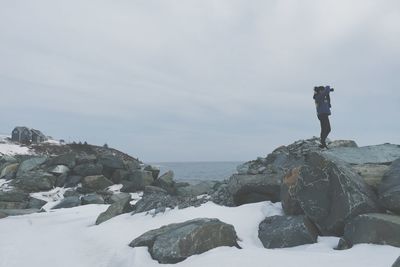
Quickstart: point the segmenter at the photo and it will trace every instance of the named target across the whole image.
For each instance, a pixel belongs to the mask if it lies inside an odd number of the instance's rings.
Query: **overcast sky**
[[[161,161],[202,161],[247,160],[266,155],[278,146],[291,143],[296,140],[318,136],[320,130],[312,97],[314,85],[331,85],[336,89],[332,96],[331,139],[353,139],[360,145],[400,142],[400,1],[370,0],[299,1],[273,0],[140,0],[70,0],[66,1],[46,0],[0,0],[0,133],[10,133],[15,125],[24,125],[42,130],[45,134],[68,141],[78,140],[101,145],[106,143],[148,162]]]

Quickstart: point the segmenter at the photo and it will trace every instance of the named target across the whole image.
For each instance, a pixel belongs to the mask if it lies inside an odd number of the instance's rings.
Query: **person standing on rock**
[[[331,106],[330,101],[330,94],[334,89],[329,86],[317,86],[319,87],[314,87],[314,94],[313,98],[315,101],[318,119],[319,119],[321,127],[320,139],[321,141],[320,148],[327,148],[326,141],[327,136],[328,136],[331,131],[330,120],[329,122],[329,117],[331,114],[331,109],[330,111]]]

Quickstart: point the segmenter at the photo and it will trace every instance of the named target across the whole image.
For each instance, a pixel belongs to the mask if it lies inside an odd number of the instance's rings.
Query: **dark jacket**
[[[330,106],[329,95],[330,91],[330,87],[328,86],[321,91],[313,96],[315,102],[318,115],[321,114],[326,114],[331,115]]]

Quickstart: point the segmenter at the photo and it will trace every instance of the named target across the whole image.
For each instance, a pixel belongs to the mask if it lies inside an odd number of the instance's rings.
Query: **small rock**
[[[130,204],[131,198],[130,194],[129,196],[118,201],[110,205],[108,209],[104,212],[100,214],[96,220],[96,225],[98,225],[114,217],[124,213],[131,212],[132,208]]]
[[[281,248],[298,246],[300,245],[316,243],[318,235],[318,231],[311,221],[304,216],[272,216],[268,217],[260,223],[258,235],[265,248]]]

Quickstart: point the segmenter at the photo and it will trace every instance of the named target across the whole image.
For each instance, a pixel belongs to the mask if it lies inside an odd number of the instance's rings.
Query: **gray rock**
[[[392,267],[400,267],[400,255],[394,263],[393,263]]]
[[[64,193],[64,198],[70,197],[73,196],[78,196],[78,197],[80,196],[79,192],[75,191],[77,190],[70,189],[68,191],[67,189]]]
[[[354,218],[346,225],[344,233],[344,239],[351,245],[363,243],[367,243],[389,245],[393,246],[400,247],[400,216],[394,215],[382,214],[375,213],[371,214],[363,214],[358,216]]]
[[[360,147],[356,148],[352,147],[339,147],[332,149],[327,150],[322,153],[333,156],[342,160],[348,163],[357,165],[362,164],[366,164],[370,163],[377,164],[389,164],[400,157],[400,146],[392,144],[382,144],[384,145],[379,145]]]
[[[58,165],[50,169],[50,173],[58,175],[67,174],[70,170],[67,166],[63,165]]]
[[[385,173],[389,170],[389,166],[385,164],[380,164],[368,163],[366,164],[352,165],[352,168],[364,179],[367,184],[374,188],[374,190],[377,190],[382,180]]]
[[[17,173],[17,178],[21,177],[23,175],[28,172],[33,170],[42,164],[47,160],[47,157],[35,157],[25,160],[19,165]]]
[[[141,169],[141,165],[139,161],[137,160],[130,160],[126,162],[127,169],[131,171],[139,170]]]
[[[3,210],[12,209],[27,209],[28,207],[28,202],[20,202],[4,201],[0,201],[0,209],[5,209]]]
[[[77,155],[75,153],[71,152],[72,153],[68,153],[57,156],[56,157],[49,160],[48,159],[47,165],[50,166],[62,165],[66,166],[71,169],[75,167],[76,163],[76,159]]]
[[[6,164],[10,164],[17,163],[18,161],[15,157],[8,155],[3,155],[1,156],[0,157],[0,165]]]
[[[112,194],[114,195],[110,196],[109,200],[110,204],[112,204],[116,202],[118,202],[124,199],[129,198],[132,196],[128,193],[118,193],[116,194]]]
[[[300,245],[316,243],[318,235],[318,231],[311,221],[304,216],[300,215],[301,216],[276,216],[268,217],[260,223],[259,228],[258,235],[265,248],[281,248],[298,246]]]
[[[12,190],[10,191],[0,191],[0,201],[9,202],[24,202],[28,201],[30,197],[28,193],[18,190]]]
[[[68,196],[70,197],[65,197],[65,198],[61,200],[62,201],[51,209],[69,208],[76,207],[81,205],[81,200],[79,196]]]
[[[387,209],[395,213],[400,214],[400,158],[395,161],[390,165],[390,169],[388,171],[384,176],[378,190],[380,200],[383,206]]]
[[[6,166],[4,166],[0,174],[0,179],[5,179],[9,180],[15,178],[17,170],[18,170],[19,164],[17,163],[9,163],[11,164],[6,164]]]
[[[156,213],[164,212],[167,208],[171,208],[172,209],[176,207],[180,204],[179,200],[174,196],[159,192],[160,193],[148,194],[144,194],[142,198],[135,204],[133,208],[134,210],[133,214],[155,210],[155,214]]]
[[[127,180],[129,175],[129,171],[121,169],[118,169],[114,171],[112,176],[111,179],[114,184],[120,184],[122,180]]]
[[[107,177],[111,178],[115,170],[119,169],[123,169],[126,167],[125,166],[122,160],[116,156],[112,155],[103,155],[98,158],[98,164],[101,164],[103,167],[103,175],[105,175]]]
[[[147,246],[152,258],[156,260],[160,263],[175,263],[180,262],[193,255],[200,254],[212,249],[222,246],[239,247],[237,243],[237,236],[233,226],[222,222],[217,219],[200,218],[177,224],[171,224],[145,233],[131,242],[129,246],[134,247]]]
[[[81,182],[82,178],[81,176],[74,175],[72,176],[67,176],[64,184],[65,187],[74,187],[76,186]]]
[[[190,185],[183,187],[181,187],[177,188],[177,192],[178,196],[195,196],[212,193],[214,186],[218,183],[214,181],[204,181],[194,185]]]
[[[86,163],[78,165],[73,169],[73,173],[79,176],[83,177],[97,175],[101,175],[103,171],[103,166],[100,164],[89,163]]]
[[[144,193],[145,195],[150,194],[168,194],[168,192],[162,188],[155,186],[146,186],[144,190]]]
[[[31,197],[29,200],[28,209],[36,209],[40,210],[43,206],[47,204],[47,202],[46,201]]]
[[[367,213],[371,213],[380,211],[376,196],[361,177],[356,173],[349,166],[337,159],[331,158],[321,153],[312,152],[307,156],[305,164],[293,170],[289,178],[285,179],[283,184],[289,189],[287,191],[290,195],[290,199],[297,201],[306,215],[318,228],[322,234],[342,236],[344,227],[348,220],[360,214]],[[286,214],[290,215],[291,210],[284,207],[292,206],[292,203],[285,203],[289,198],[283,197],[282,204]]]
[[[56,175],[56,178],[55,187],[63,187],[65,185],[68,175],[65,173],[66,174]]]
[[[82,204],[82,205],[93,204],[104,204],[105,202],[102,196],[97,194],[90,194],[83,196],[81,200]]]
[[[170,194],[174,195],[177,193],[174,180],[173,181],[174,176],[174,172],[170,170],[169,170],[154,181],[154,185],[155,185],[162,188],[168,192]]]
[[[127,192],[135,192],[139,191],[144,190],[145,187],[153,184],[154,180],[151,172],[138,170],[130,173],[125,177],[127,182],[129,183],[127,183],[123,181],[121,182],[124,186],[122,190],[120,191]]]
[[[98,225],[114,217],[124,213],[131,212],[132,208],[130,204],[131,199],[130,195],[110,205],[108,209],[104,212],[100,214],[96,220],[96,225]]]
[[[160,173],[160,168],[155,166],[150,165],[146,165],[144,169],[146,171],[150,171],[152,173],[153,177],[153,178],[155,181],[158,177]]]
[[[97,175],[95,176],[88,176],[83,178],[81,182],[82,182],[82,187],[90,191],[94,191],[103,190],[108,187],[114,184],[104,176],[102,175]]]
[[[280,193],[281,179],[280,174],[271,172],[268,174],[242,175],[235,174],[231,176],[228,183],[229,191],[231,192],[235,204],[238,205],[263,201],[269,201],[276,202],[280,201]]]
[[[17,178],[12,181],[12,185],[15,185],[16,187],[29,192],[34,192],[47,191],[51,189],[55,186],[56,181],[56,177],[53,175],[42,170],[38,169],[39,170],[35,170],[24,172],[19,175],[17,173]]]

